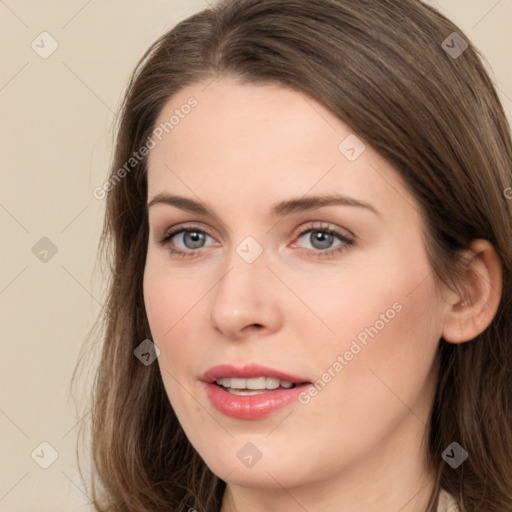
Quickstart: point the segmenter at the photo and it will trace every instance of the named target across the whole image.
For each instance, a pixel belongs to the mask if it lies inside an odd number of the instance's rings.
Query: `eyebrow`
[[[314,196],[295,198],[282,201],[272,206],[270,212],[272,217],[284,216],[296,213],[318,209],[323,207],[337,205],[355,207],[366,209],[380,216],[380,212],[374,208],[371,204],[345,196],[337,194]],[[202,215],[215,217],[216,216],[201,203],[186,197],[172,195],[161,193],[155,196],[148,204],[148,209],[158,204],[164,204],[176,207],[180,209]]]

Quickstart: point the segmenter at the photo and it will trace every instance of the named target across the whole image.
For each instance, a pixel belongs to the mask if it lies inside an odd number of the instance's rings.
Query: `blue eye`
[[[298,238],[301,238],[309,234],[309,236],[307,239],[314,249],[322,250],[329,249],[337,237],[329,232],[325,231],[312,230],[308,230]]]
[[[178,228],[166,233],[160,241],[162,245],[170,247],[170,253],[180,256],[187,256],[189,252],[194,252],[204,247],[204,243],[207,237],[211,236],[202,229],[194,228],[185,229],[179,226]],[[174,238],[181,239],[181,242],[186,250],[174,249],[174,242],[170,243]]]
[[[306,239],[314,250],[310,251],[314,257],[328,257],[341,252],[345,250],[354,244],[354,240],[353,239],[338,231],[328,227],[311,224],[304,231],[304,229],[296,234],[297,239],[300,239],[308,235],[310,236]],[[340,242],[336,245],[332,245],[336,240],[336,239]]]

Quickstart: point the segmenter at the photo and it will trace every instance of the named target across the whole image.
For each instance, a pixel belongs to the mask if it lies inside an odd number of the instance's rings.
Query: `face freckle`
[[[168,101],[159,118],[166,119],[193,95],[198,105],[151,151],[148,163],[149,240],[144,279],[144,300],[153,338],[161,353],[158,362],[169,399],[188,438],[213,471],[235,485],[275,486],[269,473],[286,488],[349,475],[354,479],[363,475],[372,461],[401,456],[406,469],[408,451],[418,453],[433,397],[435,381],[434,357],[442,330],[444,307],[436,288],[423,237],[423,221],[415,200],[404,188],[393,168],[328,109],[302,94],[277,85],[251,85],[220,78],[204,90],[204,84],[190,85]],[[209,390],[217,384],[203,381],[208,371],[222,364],[240,368],[256,364],[297,379],[292,388],[277,390],[286,404],[274,408],[260,391],[251,398],[218,388],[213,399]],[[338,201],[306,208],[303,199],[333,197]],[[173,228],[189,229],[162,244],[161,239]],[[287,397],[301,385],[303,392],[287,403]],[[240,375],[226,375],[233,390]],[[222,408],[241,408],[240,418]],[[250,469],[243,460],[259,459]],[[287,201],[278,215],[272,208]],[[250,374],[249,378],[276,376]],[[180,256],[172,250],[188,253]]]

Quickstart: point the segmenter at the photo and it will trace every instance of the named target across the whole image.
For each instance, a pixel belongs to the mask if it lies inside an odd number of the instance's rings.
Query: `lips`
[[[200,379],[205,383],[206,393],[211,403],[218,411],[227,416],[240,419],[258,419],[266,417],[296,400],[299,394],[311,384],[307,379],[289,374],[272,368],[253,364],[242,367],[237,367],[229,365],[222,365],[211,368]]]

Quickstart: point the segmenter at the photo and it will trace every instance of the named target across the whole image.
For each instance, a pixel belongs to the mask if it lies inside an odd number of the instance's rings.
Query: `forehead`
[[[148,192],[149,198],[159,193],[170,192],[210,199],[213,203],[229,198],[230,203],[248,211],[265,203],[308,194],[342,193],[373,204],[381,211],[385,204],[406,208],[415,202],[401,185],[397,173],[368,144],[356,137],[350,128],[324,106],[302,92],[274,84],[242,84],[232,79],[223,78],[186,87],[168,101],[158,118],[156,126],[167,126],[167,132],[150,152],[148,163]]]
[[[186,87],[168,101],[155,124],[162,126],[182,110],[189,111],[185,106],[193,97],[197,104],[164,135],[164,143],[153,151],[150,160],[156,155],[164,153],[176,159],[185,156],[189,162],[201,161],[204,154],[214,153],[217,161],[239,161],[244,163],[245,167],[254,168],[269,156],[282,155],[287,161],[302,160],[306,157],[312,157],[318,162],[318,153],[327,147],[331,149],[324,159],[332,161],[337,152],[337,141],[344,131],[342,125],[334,126],[332,121],[337,120],[333,114],[304,93],[273,84],[241,84],[233,79],[225,78]],[[193,155],[188,150],[193,145],[197,150]],[[188,151],[180,151],[185,141]]]

